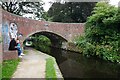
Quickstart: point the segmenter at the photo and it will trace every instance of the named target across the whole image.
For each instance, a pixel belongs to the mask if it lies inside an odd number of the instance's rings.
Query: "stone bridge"
[[[2,47],[3,53],[3,59],[7,59],[9,58],[5,56],[7,55],[8,57],[7,53],[8,55],[9,53],[9,56],[13,56],[12,54],[10,55],[10,53],[12,52],[8,51],[9,44],[11,40],[11,39],[15,37],[15,38],[19,36],[21,43],[23,43],[23,41],[31,35],[36,33],[40,33],[48,37],[52,42],[53,40],[53,44],[56,40],[57,41],[57,37],[55,41],[54,39],[56,38],[54,38],[55,36],[59,37],[58,39],[61,39],[59,38],[66,40],[64,41],[70,42],[76,37],[83,34],[84,30],[84,23],[62,23],[54,22],[42,21],[34,20],[26,18],[21,17],[10,13],[3,10],[2,11],[2,24],[1,26],[3,27],[0,27],[2,32],[3,43]]]

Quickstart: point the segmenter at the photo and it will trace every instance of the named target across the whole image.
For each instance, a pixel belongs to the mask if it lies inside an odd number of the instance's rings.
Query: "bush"
[[[87,23],[86,21],[85,32],[84,39],[83,37],[79,38],[79,42],[77,39],[77,45],[81,47],[82,47],[83,51],[83,54],[89,56],[96,56],[100,58],[114,62],[120,62],[120,53],[119,44],[120,44],[118,40],[120,40],[120,15],[118,10],[119,9],[115,7],[110,5],[105,2],[100,2],[96,4],[96,6],[93,11],[91,16],[89,17],[88,18]]]
[[[35,49],[40,50],[43,52],[51,53],[50,52],[50,48],[48,47],[52,45],[52,44],[50,40],[50,39],[43,35],[38,34],[34,34],[36,35],[32,36],[32,45]]]

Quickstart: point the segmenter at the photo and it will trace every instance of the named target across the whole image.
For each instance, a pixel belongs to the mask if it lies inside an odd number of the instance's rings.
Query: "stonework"
[[[8,51],[8,48],[10,40],[11,40],[10,31],[11,28],[10,28],[11,23],[16,25],[16,28],[14,28],[16,31],[14,31],[12,32],[15,32],[15,36],[16,36],[16,32],[17,31],[17,36],[22,35],[20,39],[20,40],[22,44],[24,40],[31,35],[36,33],[39,32],[45,31],[48,32],[56,34],[60,36],[69,42],[70,42],[76,37],[83,34],[84,32],[84,23],[61,23],[55,22],[41,21],[33,20],[21,17],[10,13],[3,10],[2,11],[2,29],[5,29],[3,33],[4,33],[4,37],[3,35],[4,40],[7,40],[3,42],[4,46],[3,44],[3,54],[4,56],[4,51]],[[13,25],[12,28],[14,27]]]

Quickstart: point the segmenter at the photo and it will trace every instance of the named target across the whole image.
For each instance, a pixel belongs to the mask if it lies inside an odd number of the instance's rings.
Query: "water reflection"
[[[47,53],[56,58],[56,60],[62,73],[64,78],[118,78],[116,79],[120,78],[120,66],[119,64],[115,64],[108,62],[98,59],[94,58],[87,58],[83,56],[81,55],[83,54],[80,54],[73,52],[62,50],[60,49],[47,47],[46,49],[47,49],[46,51],[39,49],[39,50]]]

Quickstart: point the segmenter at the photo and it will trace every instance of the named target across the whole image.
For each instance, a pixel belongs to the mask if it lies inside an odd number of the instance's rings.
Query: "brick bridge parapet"
[[[35,33],[44,31],[56,34],[67,40],[69,42],[70,42],[76,37],[83,34],[84,32],[84,23],[62,23],[54,22],[42,21],[34,20],[26,18],[21,17],[10,13],[3,10],[2,11],[2,29],[3,41],[4,39],[3,44],[3,53],[8,50],[8,48],[11,38],[11,37],[15,36],[14,37],[19,35],[21,36],[20,40],[21,38],[21,42],[22,42],[29,36]],[[12,34],[12,30],[15,30],[17,31],[13,31],[13,32]],[[15,29],[12,29],[13,28]],[[11,36],[12,35],[14,36]]]

